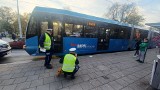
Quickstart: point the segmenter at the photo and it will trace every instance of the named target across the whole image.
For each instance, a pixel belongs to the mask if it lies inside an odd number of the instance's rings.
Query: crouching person
[[[67,75],[71,75],[71,79],[74,79],[75,78],[75,74],[79,69],[79,65],[78,67],[79,62],[77,56],[76,52],[75,54],[76,48],[73,48],[69,49],[69,54],[67,54],[62,58],[61,58],[59,62],[64,65],[62,65],[62,70],[64,74],[65,79],[67,76]]]

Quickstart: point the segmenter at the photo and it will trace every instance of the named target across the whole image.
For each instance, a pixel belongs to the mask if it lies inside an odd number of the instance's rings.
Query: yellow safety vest
[[[44,47],[46,50],[50,50],[51,46],[51,38],[50,37],[46,32],[45,35]]]
[[[71,54],[66,54],[68,55],[65,55],[63,63],[62,70],[66,72],[73,72],[73,71],[75,68],[76,57],[75,56]]]

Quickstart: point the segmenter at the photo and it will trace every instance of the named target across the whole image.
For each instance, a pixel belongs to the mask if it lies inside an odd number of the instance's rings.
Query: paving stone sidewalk
[[[44,68],[44,62],[43,60],[37,61],[32,61],[23,63],[5,64],[0,64],[0,90],[145,90],[149,87],[149,83],[151,75],[152,66],[153,60],[157,59],[156,54],[156,50],[154,49],[149,49],[146,58],[145,63],[139,63],[136,61],[134,61],[138,58],[134,58],[133,55],[135,51],[130,51],[111,53],[96,54],[91,57],[89,56],[91,55],[80,56],[78,57],[80,62],[80,69],[77,73],[76,75],[76,79],[72,80],[70,78],[64,79],[62,74],[60,77],[56,77],[55,74],[57,70],[57,68],[61,66],[62,65],[57,62],[60,60],[56,59],[52,60],[52,65],[53,63],[54,68],[50,70]]]

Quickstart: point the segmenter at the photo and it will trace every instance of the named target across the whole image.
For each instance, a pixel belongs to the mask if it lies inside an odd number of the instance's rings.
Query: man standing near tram
[[[44,66],[48,69],[52,69],[52,64],[51,66],[50,62],[52,58],[53,50],[53,41],[52,37],[53,29],[47,29],[45,33],[41,35],[39,43],[40,43],[40,51],[46,52],[44,53],[46,54]]]

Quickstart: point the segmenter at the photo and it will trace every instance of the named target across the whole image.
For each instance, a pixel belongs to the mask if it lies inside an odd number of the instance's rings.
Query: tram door
[[[98,48],[97,46],[98,51],[103,50],[107,50],[109,46],[109,35],[110,29],[103,28],[99,28],[98,35]]]
[[[54,43],[54,53],[61,53],[63,49],[62,41],[63,43],[62,36],[62,26],[61,22],[57,21],[52,21],[54,22],[50,23],[48,21],[45,21],[41,22],[41,34],[45,33],[47,31],[45,30],[49,28],[49,25],[53,30],[52,38]],[[53,25],[50,25],[51,24]],[[41,54],[41,51],[40,52]]]
[[[53,24],[53,34],[54,48],[54,53],[61,53],[63,50],[63,45],[62,32],[62,23],[58,21],[54,21]]]

